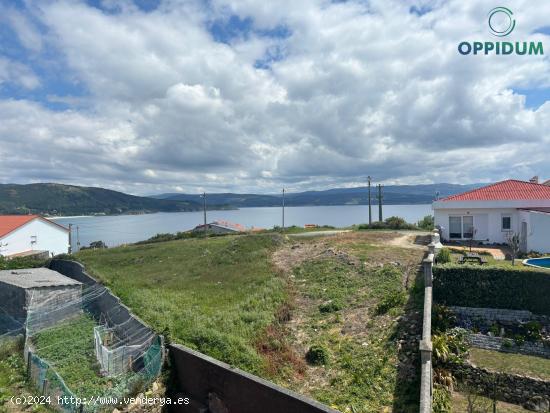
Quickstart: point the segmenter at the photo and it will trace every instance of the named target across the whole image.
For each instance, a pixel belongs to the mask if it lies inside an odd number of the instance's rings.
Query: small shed
[[[82,284],[55,271],[45,268],[33,268],[31,269],[8,270],[0,271],[0,335],[12,332],[20,333],[26,325],[28,332],[33,333],[56,324],[81,312],[82,308]]]

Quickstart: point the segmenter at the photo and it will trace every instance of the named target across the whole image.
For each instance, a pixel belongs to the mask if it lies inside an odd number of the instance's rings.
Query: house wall
[[[33,250],[45,250],[56,255],[68,252],[69,238],[69,232],[52,223],[45,222],[39,218],[34,220],[22,226],[11,233],[0,239],[0,254],[6,256]],[[33,236],[36,236],[36,243],[31,242]]]
[[[535,251],[543,253],[550,253],[550,214],[529,211],[526,215],[528,216],[527,251]]]
[[[501,221],[503,215],[510,215],[512,219],[512,231],[519,232],[519,212],[514,208],[467,208],[445,209],[434,208],[434,213],[435,225],[442,227],[441,235],[443,240],[449,240],[449,216],[473,216],[474,223],[474,227],[477,231],[474,237],[475,240],[493,243],[506,243],[507,232],[501,230]]]

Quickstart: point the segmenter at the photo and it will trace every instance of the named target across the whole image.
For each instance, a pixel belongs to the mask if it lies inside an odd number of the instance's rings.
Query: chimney
[[[537,176],[532,177],[529,181],[531,183],[538,184],[539,182],[539,177]]]

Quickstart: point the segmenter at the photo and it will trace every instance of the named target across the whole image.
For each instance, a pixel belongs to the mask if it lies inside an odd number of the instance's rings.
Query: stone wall
[[[481,327],[487,329],[497,322],[503,325],[514,325],[531,321],[538,321],[543,326],[550,328],[550,317],[542,315],[535,315],[529,311],[521,310],[498,309],[490,308],[480,308],[466,307],[450,306],[449,308],[453,311],[457,318],[460,327],[469,322],[475,322],[477,327]]]
[[[469,334],[467,338],[468,341],[471,346],[483,349],[494,350],[509,353],[517,353],[526,355],[530,355],[547,358],[550,358],[550,347],[545,346],[542,342],[530,342],[526,341],[519,347],[512,339],[499,337],[490,336],[483,334]]]
[[[487,397],[494,397],[498,400],[510,403],[521,405],[531,410],[540,411],[548,411],[544,409],[550,398],[550,381],[546,381],[526,376],[495,372],[474,365],[467,362],[463,364],[451,364],[447,366],[454,376],[460,383],[468,385],[480,392]],[[536,406],[543,406],[542,410],[536,410]]]

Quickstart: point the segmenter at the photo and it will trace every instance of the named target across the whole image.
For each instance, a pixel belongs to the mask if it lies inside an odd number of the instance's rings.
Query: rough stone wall
[[[450,306],[449,308],[454,312],[457,317],[459,324],[461,324],[473,321],[483,324],[477,326],[480,327],[490,328],[495,322],[505,325],[514,325],[521,322],[536,321],[540,322],[542,325],[550,328],[550,317],[541,315],[535,315],[529,311],[521,310],[498,309],[488,308],[480,308],[466,307]]]
[[[537,356],[546,358],[550,358],[550,347],[546,347],[542,342],[525,342],[519,347],[513,340],[500,337],[489,336],[482,334],[469,334],[467,338],[470,345],[474,347],[491,350],[495,350],[508,353],[516,353]]]
[[[495,395],[497,400],[527,406],[532,404],[536,401],[538,403],[542,400],[550,399],[550,381],[546,381],[526,376],[509,374],[505,373],[493,372],[487,369],[475,366],[467,362],[463,364],[452,364],[448,366],[451,371],[458,381],[478,389],[486,396],[491,397]]]

